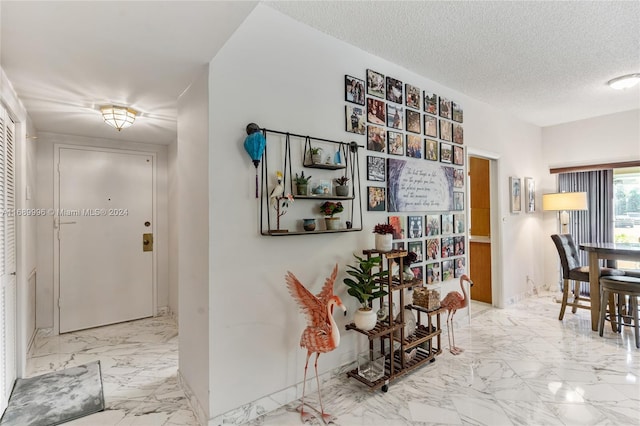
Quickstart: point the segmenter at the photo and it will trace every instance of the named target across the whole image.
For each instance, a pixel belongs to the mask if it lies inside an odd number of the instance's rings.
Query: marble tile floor
[[[545,293],[520,301],[505,309],[483,309],[481,314],[472,316],[471,324],[456,325],[456,343],[466,351],[456,357],[445,351],[436,360],[391,383],[388,392],[371,392],[358,382],[341,373],[336,374],[321,388],[326,411],[337,416],[337,425],[599,425],[640,425],[640,350],[636,349],[631,328],[626,327],[622,334],[614,334],[609,327],[602,338],[590,328],[589,310],[567,311],[562,322],[557,319],[560,307],[553,299],[553,294]],[[247,423],[251,425],[300,425],[299,415],[295,410],[297,403],[292,403]],[[317,407],[317,393],[308,396],[308,401]],[[231,423],[244,423],[239,419],[226,419]],[[446,329],[442,337],[447,341]]]
[[[32,347],[27,362],[27,376],[30,377],[99,360],[101,361],[106,410],[65,424],[75,426],[194,426],[198,423],[183,392],[178,383],[177,375],[178,363],[178,335],[176,322],[169,316],[161,316],[54,336],[39,330]]]

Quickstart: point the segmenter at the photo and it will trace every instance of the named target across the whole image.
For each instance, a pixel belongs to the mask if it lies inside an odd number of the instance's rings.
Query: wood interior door
[[[492,304],[491,261],[491,211],[490,160],[482,158],[469,156],[470,219],[469,270],[474,285],[471,289],[471,299]]]

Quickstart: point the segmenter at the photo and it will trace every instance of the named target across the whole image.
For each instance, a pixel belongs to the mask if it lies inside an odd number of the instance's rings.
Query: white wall
[[[178,244],[179,233],[178,218],[178,184],[177,161],[177,141],[175,141],[168,146],[167,158],[168,162],[167,184],[168,192],[167,198],[168,202],[168,221],[169,225],[168,246],[168,280],[169,292],[168,305],[171,312],[177,320],[179,313],[179,291],[178,287],[179,283],[178,274],[179,255]]]
[[[242,147],[246,123],[253,122],[268,128],[346,141],[355,140],[364,146],[366,137],[344,132],[344,75],[349,74],[364,79],[369,68],[457,101],[464,107],[465,142],[467,146],[494,152],[500,156],[499,185],[502,226],[504,293],[502,303],[522,296],[527,291],[526,274],[541,280],[542,275],[539,221],[542,213],[513,215],[508,214],[508,176],[531,176],[538,180],[542,178],[540,129],[389,62],[325,35],[259,4],[211,63],[209,120],[211,124],[210,159],[210,287],[211,393],[212,417],[301,381],[306,353],[299,348],[299,339],[306,322],[285,287],[284,276],[289,269],[312,291],[317,291],[335,263],[339,264],[340,276],[334,288],[352,314],[357,304],[346,292],[342,281],[346,264],[351,262],[353,253],[373,246],[372,225],[386,220],[387,213],[366,213],[363,232],[287,237],[262,237],[258,229],[258,203],[254,197],[254,167]],[[320,357],[319,369],[321,373],[354,360],[361,336],[343,330],[350,316],[336,318],[343,339],[338,349]],[[454,280],[443,285],[443,293],[457,286]],[[366,164],[366,152],[360,152],[361,165]],[[294,173],[302,168],[294,162]]]
[[[209,151],[209,113],[208,66],[202,72],[178,100],[178,114],[177,173],[178,177],[177,224],[180,233],[178,241],[178,252],[179,310],[180,314],[179,323],[179,370],[184,380],[197,400],[196,412],[207,418],[210,412],[210,383],[209,378],[210,360],[210,346],[213,339],[209,332],[210,294],[218,298],[218,293],[209,287],[209,187],[208,183],[209,169],[208,155]],[[228,182],[230,178],[222,178]]]
[[[541,193],[547,193],[556,192],[557,188],[556,176],[549,173],[549,168],[640,160],[640,109],[639,109],[542,128],[543,161],[546,171]],[[545,283],[552,289],[557,289],[560,265],[557,252],[551,240],[548,236],[543,240],[544,246]],[[542,224],[545,236],[558,232],[557,212],[547,212],[544,216],[544,220]]]
[[[49,133],[40,133],[37,142],[37,207],[41,209],[48,209],[54,207],[54,147],[55,143],[142,151],[156,153],[157,163],[157,234],[154,239],[157,252],[156,276],[157,280],[157,304],[159,308],[168,306],[168,236],[167,201],[167,147],[163,145],[134,143],[104,139],[91,138],[69,135],[61,135]],[[37,260],[38,281],[36,296],[36,319],[38,328],[49,328],[54,326],[54,280],[53,271],[54,237],[53,216],[42,216],[37,218],[37,237],[38,241]]]

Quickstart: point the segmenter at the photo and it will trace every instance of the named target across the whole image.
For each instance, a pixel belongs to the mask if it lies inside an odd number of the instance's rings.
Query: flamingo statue
[[[453,328],[453,317],[457,310],[467,307],[469,302],[469,296],[466,292],[463,283],[465,281],[469,282],[470,286],[473,286],[473,283],[467,275],[462,275],[460,278],[460,284],[463,295],[456,291],[449,292],[441,302],[441,307],[445,308],[448,312],[446,321],[447,323],[450,351],[453,355],[457,355],[463,352],[463,349],[455,346],[455,338]]]
[[[300,346],[307,349],[307,354],[304,372],[302,400],[300,408],[301,420],[305,422],[309,421],[314,415],[304,411],[304,400],[308,363],[312,354],[316,352],[315,369],[322,420],[326,424],[335,421],[335,417],[324,412],[320,391],[320,386],[317,367],[320,354],[332,351],[340,344],[340,334],[332,315],[335,306],[341,307],[346,316],[346,309],[338,296],[333,294],[333,288],[339,266],[336,264],[330,277],[326,279],[325,283],[320,293],[315,296],[305,288],[289,270],[285,278],[289,292],[299,305],[301,311],[307,315],[307,326],[303,332],[300,341]]]

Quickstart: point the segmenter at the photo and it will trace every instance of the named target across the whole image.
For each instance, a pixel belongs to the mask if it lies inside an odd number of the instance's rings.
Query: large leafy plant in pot
[[[371,307],[371,300],[377,298],[387,295],[381,284],[381,279],[387,276],[388,271],[379,269],[382,260],[381,256],[376,256],[366,259],[353,254],[357,261],[356,265],[347,265],[347,272],[352,278],[348,277],[343,280],[344,284],[348,286],[348,294],[354,297],[360,302],[361,306],[354,316],[354,320],[356,327],[366,331],[375,328],[377,318],[376,313]]]

